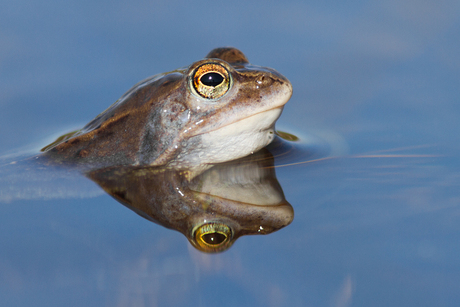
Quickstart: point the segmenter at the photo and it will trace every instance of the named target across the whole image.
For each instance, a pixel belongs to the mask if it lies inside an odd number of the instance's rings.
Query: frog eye
[[[232,233],[230,227],[224,224],[220,223],[209,223],[199,226],[194,232],[194,237],[199,249],[206,252],[216,252],[224,250],[231,245]]]
[[[201,96],[205,98],[212,99],[216,99],[222,96],[229,90],[230,86],[230,75],[227,69],[223,66],[215,63],[209,64],[204,64],[198,67],[195,71],[193,75],[193,86],[197,93]]]

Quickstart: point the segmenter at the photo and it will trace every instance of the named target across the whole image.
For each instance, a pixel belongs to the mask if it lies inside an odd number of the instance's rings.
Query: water
[[[0,205],[0,298],[4,306],[102,306],[208,306],[212,305],[327,306],[457,306],[460,300],[459,199],[459,147],[460,41],[460,7],[457,1],[385,1],[381,2],[291,1],[212,3],[175,1],[153,2],[135,1],[61,2],[3,1],[0,13],[0,155],[30,155],[61,133],[80,128],[117,99],[134,84],[148,76],[181,67],[201,58],[215,47],[230,45],[241,49],[253,64],[273,67],[291,80],[295,92],[276,126],[316,145],[319,139],[330,145],[329,158],[293,165],[291,160],[278,159],[275,171],[279,183],[295,214],[291,224],[266,236],[243,236],[222,254],[207,254],[197,251],[181,233],[150,222],[114,200],[91,181],[79,175],[53,170],[41,170],[51,175],[45,189],[31,191],[28,196],[4,198]],[[12,184],[1,181],[2,186],[17,190],[28,181],[19,176]]]

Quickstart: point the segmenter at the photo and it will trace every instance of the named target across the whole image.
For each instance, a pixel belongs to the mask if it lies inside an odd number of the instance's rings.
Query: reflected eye
[[[210,245],[218,245],[225,241],[227,238],[227,236],[226,235],[221,233],[216,232],[214,233],[208,233],[201,235],[201,240],[206,243]]]
[[[212,99],[216,99],[222,96],[229,90],[230,86],[230,75],[226,68],[219,64],[214,63],[212,64],[205,64],[198,67],[194,73],[193,78],[193,86],[197,93],[201,96],[205,98]]]
[[[208,223],[200,226],[196,229],[194,235],[195,241],[201,250],[207,252],[217,252],[223,250],[227,248],[231,242],[232,237],[232,233],[231,229],[227,225],[220,223]]]

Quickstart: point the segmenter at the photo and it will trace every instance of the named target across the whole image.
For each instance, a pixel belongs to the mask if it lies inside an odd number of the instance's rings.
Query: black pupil
[[[202,239],[208,244],[215,245],[222,243],[226,238],[226,236],[220,233],[214,232],[216,233],[210,233],[202,235]]]
[[[223,82],[224,81],[224,77],[220,74],[215,72],[211,72],[203,75],[200,79],[201,83],[207,86],[211,86],[213,87],[217,86]]]

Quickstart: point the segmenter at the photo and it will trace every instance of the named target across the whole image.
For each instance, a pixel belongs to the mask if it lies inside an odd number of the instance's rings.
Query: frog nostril
[[[263,84],[265,79],[266,79],[265,76],[260,76],[256,79],[256,83],[259,85],[262,85]]]
[[[262,88],[270,86],[275,81],[270,76],[262,75],[258,77],[257,77],[255,81],[255,87],[258,88]]]

